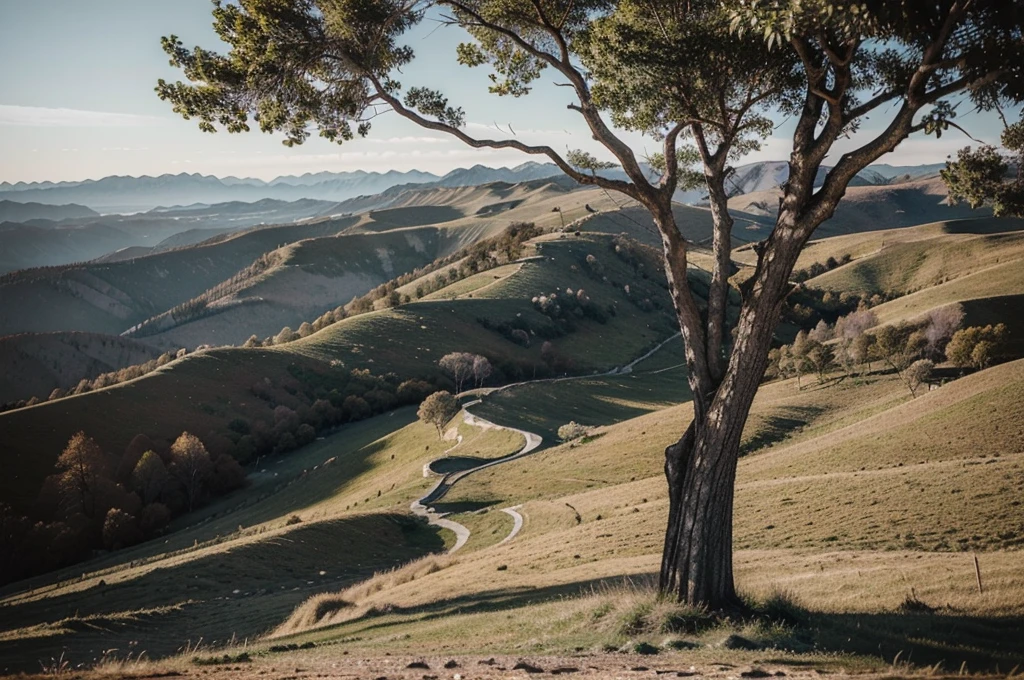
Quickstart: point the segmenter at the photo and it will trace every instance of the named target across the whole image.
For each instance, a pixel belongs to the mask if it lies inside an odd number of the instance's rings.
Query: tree
[[[450,393],[446,391],[438,391],[425,398],[419,408],[417,414],[420,420],[425,423],[434,425],[440,438],[443,433],[442,428],[457,415],[461,408],[457,399]]]
[[[188,50],[175,35],[162,40],[164,49],[193,84],[158,82],[157,93],[185,117],[196,118],[202,131],[246,132],[251,113],[265,132],[283,131],[288,145],[304,142],[314,126],[326,140],[342,142],[370,133],[372,118],[388,110],[422,127],[447,134],[475,148],[513,149],[549,159],[576,182],[618,192],[636,200],[651,213],[662,241],[670,292],[683,336],[695,417],[680,439],[666,449],[669,513],[659,587],[692,604],[721,608],[738,605],[732,573],[732,511],[736,465],[742,432],[761,378],[797,257],[817,227],[831,217],[854,176],[917,132],[940,134],[956,123],[950,98],[964,93],[982,109],[1024,99],[1021,32],[1024,8],[1004,0],[940,0],[934,3],[884,0],[671,1],[609,0],[331,0],[244,1],[214,6],[215,29],[230,51]],[[492,94],[526,96],[545,68],[554,70],[591,135],[623,171],[624,180],[597,173],[610,163],[577,148],[562,155],[549,146],[527,144],[515,138],[483,139],[466,133],[466,112],[439,92],[417,84],[404,91],[396,76],[416,55],[399,38],[434,6],[473,37],[456,49],[461,64],[492,68]],[[723,208],[729,161],[751,149],[770,131],[772,109],[796,119],[788,173],[773,231],[757,245],[758,263],[740,288],[741,306],[734,329],[726,326],[732,221]],[[712,273],[704,310],[687,282],[689,246],[678,231],[671,200],[677,187],[699,181],[708,189],[714,226]],[[651,178],[631,148],[608,124],[606,113],[616,124],[657,134],[662,148],[648,160],[659,176]],[[824,167],[835,142],[857,129],[867,116],[889,113],[881,130]],[[677,146],[683,135],[693,139],[695,148]]]
[[[917,389],[929,380],[932,374],[934,367],[934,363],[929,359],[920,359],[911,364],[906,371],[905,378],[906,383],[911,392],[912,396],[916,397]]]
[[[1001,140],[1004,148],[1012,152],[1012,156],[1003,155],[994,147],[986,145],[974,150],[969,147],[959,150],[956,161],[947,161],[946,168],[939,172],[949,190],[950,200],[954,203],[965,201],[973,208],[990,204],[996,216],[1024,217],[1024,119],[1006,127],[1002,134]],[[1009,175],[1011,164],[1015,167],[1015,174]]]
[[[139,496],[143,503],[147,505],[156,501],[162,494],[168,478],[168,472],[161,458],[154,451],[146,451],[139,460],[131,475],[131,487]]]
[[[170,474],[179,481],[185,493],[188,511],[192,511],[201,497],[212,468],[210,457],[203,443],[196,436],[184,431],[171,446],[171,461],[169,467]]]
[[[493,369],[491,364],[487,358],[483,356],[478,355],[474,358],[473,367],[473,374],[478,388],[482,387],[484,383],[492,373]]]
[[[110,550],[116,550],[139,542],[143,538],[138,519],[118,508],[111,508],[107,513],[103,525],[102,536],[105,547]]]
[[[452,352],[442,357],[438,363],[441,369],[449,374],[455,382],[456,393],[460,393],[465,382],[473,376],[474,370],[475,355],[464,352]]]
[[[66,513],[80,512],[89,518],[96,517],[97,495],[101,481],[109,475],[109,465],[106,457],[95,441],[81,431],[72,436],[56,463],[56,468],[60,472],[59,485],[62,505]]]
[[[961,328],[965,315],[963,308],[960,304],[953,304],[929,311],[927,325],[924,332],[927,341],[926,352],[934,361],[942,357],[947,344],[957,330]]]

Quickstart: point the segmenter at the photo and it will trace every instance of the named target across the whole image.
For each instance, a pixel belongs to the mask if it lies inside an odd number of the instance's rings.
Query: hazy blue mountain
[[[85,206],[73,204],[61,205],[54,205],[31,202],[18,202],[7,200],[0,200],[0,222],[17,222],[22,223],[32,220],[47,220],[58,221],[68,219],[98,217],[99,213]]]

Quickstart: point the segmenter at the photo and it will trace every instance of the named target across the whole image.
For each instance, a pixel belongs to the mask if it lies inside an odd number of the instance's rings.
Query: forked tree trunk
[[[741,438],[754,397],[768,363],[768,354],[785,295],[789,291],[788,277],[802,244],[791,236],[771,237],[766,247],[773,255],[763,259],[757,278],[746,288],[727,367],[719,380],[708,371],[702,346],[700,313],[696,319],[675,294],[678,315],[683,328],[690,385],[694,395],[694,419],[681,439],[666,449],[665,472],[669,489],[669,515],[659,582],[661,593],[672,594],[683,602],[716,610],[728,610],[740,606],[733,579],[732,542],[734,486]],[[666,240],[666,273],[673,291],[685,280],[685,257],[672,257],[673,244]]]

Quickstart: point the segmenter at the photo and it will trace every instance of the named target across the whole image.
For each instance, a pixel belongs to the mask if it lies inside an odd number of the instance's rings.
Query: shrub
[[[583,437],[590,433],[593,428],[572,421],[559,427],[557,434],[560,440],[564,442],[572,441]]]

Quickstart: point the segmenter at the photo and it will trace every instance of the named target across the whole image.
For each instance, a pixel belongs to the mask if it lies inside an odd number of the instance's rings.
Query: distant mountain
[[[54,205],[31,202],[27,203],[7,200],[0,200],[0,222],[26,222],[30,220],[47,220],[58,221],[67,219],[80,218],[98,217],[99,213],[82,205],[71,204],[65,205]]]
[[[137,247],[157,251],[199,242],[216,235],[260,225],[283,224],[339,213],[336,202],[305,199],[292,202],[264,199],[253,203],[235,202],[216,204],[195,204],[182,208],[155,208],[148,212],[129,215],[100,215],[85,208],[90,216],[56,221],[39,219],[22,222],[0,222],[0,274],[26,268],[60,265],[86,261],[116,253],[122,253],[109,261],[140,256]],[[10,203],[14,206],[38,205]],[[40,206],[53,210],[57,206]]]
[[[518,182],[557,175],[561,172],[552,164],[526,163],[515,168],[489,168],[482,166],[455,170],[442,177],[423,171],[321,173],[279,177],[269,182],[250,178],[242,179],[231,177],[223,179],[197,174],[186,174],[136,177],[114,176],[81,182],[0,184],[0,200],[23,202],[32,201],[48,204],[76,202],[104,212],[137,212],[150,210],[158,206],[191,206],[198,203],[207,205],[235,202],[254,202],[270,199],[281,201],[308,199],[337,202],[361,196],[378,194],[396,186],[409,186],[435,183],[441,186],[459,186],[476,185],[496,181]]]

